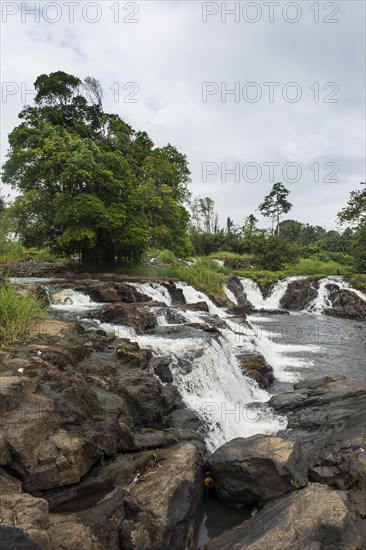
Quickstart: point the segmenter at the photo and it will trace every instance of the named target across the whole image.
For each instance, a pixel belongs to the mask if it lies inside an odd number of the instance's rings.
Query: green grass
[[[223,287],[225,282],[224,273],[230,273],[230,271],[220,266],[213,260],[209,258],[204,257],[198,259],[195,263],[190,266],[178,264],[168,265],[161,267],[160,274],[166,277],[170,277],[175,278],[187,283],[195,288],[204,292],[210,297],[215,299],[219,298],[220,299],[225,298]]]
[[[290,275],[300,275],[319,276],[324,277],[332,275],[348,275],[354,273],[354,268],[348,265],[343,265],[334,261],[322,261],[317,259],[307,258],[301,258],[297,264],[286,266],[285,271]]]
[[[287,277],[286,271],[274,271],[254,269],[242,269],[234,272],[236,274],[243,277],[248,277],[252,279],[263,289],[274,284],[279,280]]]
[[[219,252],[215,252],[210,254],[209,257],[215,259],[223,260],[228,259],[233,259],[244,262],[251,261],[255,258],[252,254],[239,254],[232,252],[221,251]]]
[[[8,242],[0,242],[0,263],[13,262],[23,261],[26,256],[26,251],[25,247],[18,243]]]
[[[37,262],[53,262],[58,261],[63,258],[61,258],[55,254],[48,248],[41,249],[35,248],[30,248],[28,249],[19,243],[9,242],[0,242],[0,263],[17,262],[28,260],[33,260]]]
[[[10,349],[16,343],[27,343],[32,337],[32,327],[35,320],[45,315],[46,307],[42,299],[36,295],[26,296],[28,297],[20,296],[16,291],[16,289],[7,282],[2,282],[0,285],[0,348]]]
[[[348,279],[351,286],[361,291],[366,293],[366,274],[354,274],[347,278]]]

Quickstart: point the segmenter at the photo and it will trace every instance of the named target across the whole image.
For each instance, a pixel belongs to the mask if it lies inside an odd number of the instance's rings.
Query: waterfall
[[[311,302],[305,310],[310,313],[321,314],[323,310],[327,308],[332,307],[332,304],[328,296],[329,292],[325,285],[335,282],[328,278],[320,279],[317,295],[315,299]]]
[[[325,287],[330,284],[336,284],[341,291],[342,289],[351,291],[364,301],[366,301],[366,295],[360,291],[355,289],[346,281],[342,277],[338,276],[331,277],[327,277],[320,280],[319,283],[318,293],[316,297],[309,305],[306,309],[308,313],[320,314],[327,308],[332,308],[332,303],[329,297],[329,290]]]
[[[84,311],[90,309],[94,309],[100,307],[100,303],[93,302],[89,296],[84,293],[78,292],[72,289],[65,289],[61,291],[53,293],[50,292],[48,287],[45,287],[47,293],[51,303],[51,309],[61,311]]]
[[[258,433],[272,434],[286,427],[286,418],[275,414],[266,404],[270,397],[268,392],[259,388],[256,382],[244,375],[240,368],[236,354],[243,350],[256,350],[254,329],[248,328],[248,333],[242,333],[238,339],[239,324],[231,320],[225,310],[216,306],[205,294],[182,282],[176,282],[176,287],[182,290],[187,303],[206,301],[211,315],[219,317],[226,322],[227,330],[221,330],[221,335],[214,336],[183,325],[177,325],[177,334],[169,332],[165,334],[161,327],[165,324],[163,315],[158,312],[159,332],[142,335],[137,334],[134,328],[95,321],[95,325],[109,333],[114,333],[117,338],[128,338],[137,342],[141,348],[150,349],[155,356],[168,355],[171,359],[171,370],[174,383],[177,387],[185,404],[201,418],[205,427],[205,437],[208,448],[212,451],[225,442],[237,437],[247,437]],[[160,302],[171,303],[171,297],[166,295],[167,289],[156,283],[129,283],[141,292]],[[195,312],[179,310],[179,314],[188,321],[204,323],[207,312]]]
[[[172,299],[168,290],[162,285],[158,283],[152,282],[146,283],[142,283],[128,282],[127,285],[132,286],[139,292],[143,294],[147,295],[152,298],[153,301],[161,302],[167,305],[171,305]]]
[[[241,276],[240,281],[244,291],[246,294],[248,299],[256,309],[277,309],[281,308],[280,301],[284,295],[290,282],[306,278],[303,276],[294,276],[281,280],[274,284],[270,294],[265,299],[258,285],[254,280]]]
[[[121,338],[128,338],[138,343],[141,348],[150,349],[154,356],[168,355],[171,359],[170,367],[174,382],[185,404],[202,419],[208,448],[212,451],[225,442],[237,437],[247,437],[256,433],[272,434],[286,427],[286,420],[283,416],[275,415],[266,403],[271,396],[268,392],[259,388],[256,382],[244,375],[239,365],[237,357],[243,354],[261,354],[272,367],[276,379],[281,382],[296,382],[299,378],[299,374],[290,370],[309,367],[309,360],[296,357],[292,353],[316,350],[315,346],[277,343],[250,322],[240,323],[224,309],[217,306],[205,294],[182,282],[175,282],[176,287],[181,290],[187,303],[206,302],[209,312],[197,311],[187,311],[176,307],[178,323],[183,320],[184,324],[168,325],[172,330],[165,330],[166,320],[164,308],[155,308],[159,327],[150,333],[139,336],[132,327],[109,324],[94,320],[94,325]],[[252,279],[241,278],[243,289],[255,307],[273,309],[278,307],[289,283],[299,277],[291,277],[277,283],[265,300],[258,286]],[[68,289],[51,294],[52,309],[67,311],[83,311],[102,306],[95,303],[85,294]],[[128,282],[137,290],[170,308],[174,308],[169,290],[157,282],[140,283]],[[318,296],[312,303],[311,312],[316,313],[328,306],[329,300],[326,285],[333,282],[344,288],[352,290],[347,283],[340,278],[326,278],[320,281]],[[184,322],[206,324],[209,316],[220,321],[220,333],[214,334],[186,326]],[[230,300],[230,290],[225,289]]]
[[[256,309],[260,309],[265,307],[264,304],[265,302],[263,298],[262,293],[257,283],[252,279],[245,277],[240,277],[240,281],[244,291],[246,294],[248,299],[255,308]]]

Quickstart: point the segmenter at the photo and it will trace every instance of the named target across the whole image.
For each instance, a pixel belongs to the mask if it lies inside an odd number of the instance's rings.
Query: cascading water
[[[153,282],[145,283],[139,283],[129,282],[125,284],[127,284],[134,287],[137,291],[150,297],[155,301],[164,303],[167,305],[171,305],[172,299],[168,290],[162,285],[158,283]]]
[[[244,291],[246,294],[248,299],[256,309],[277,309],[281,308],[280,301],[284,295],[290,282],[306,278],[302,276],[293,276],[279,281],[274,285],[270,294],[265,299],[263,296],[260,288],[254,280],[244,277],[240,277],[240,281]]]
[[[176,283],[176,287],[181,289],[188,303],[204,301],[208,304],[210,314],[225,319],[227,328],[222,335],[214,336],[183,325],[183,333],[165,333],[163,328],[159,334],[137,335],[133,328],[95,321],[95,325],[109,333],[114,333],[116,337],[127,338],[137,341],[140,346],[151,350],[155,356],[168,355],[171,359],[171,370],[174,382],[187,406],[196,412],[206,426],[206,442],[211,451],[232,438],[241,436],[246,437],[258,433],[270,434],[286,427],[286,418],[275,414],[265,403],[271,395],[259,388],[256,382],[243,375],[234,352],[241,348],[252,349],[253,334],[241,338],[241,342],[235,343],[234,331],[238,329],[237,324],[230,320],[224,310],[216,306],[206,295],[183,283]],[[88,308],[102,305],[94,303],[84,294],[67,289],[53,295],[53,308],[85,311],[85,305]],[[129,283],[139,291],[160,302],[170,305],[172,300],[166,288],[156,283]],[[179,315],[187,322],[198,322],[202,324],[207,313],[184,311],[179,310]],[[164,315],[158,312],[158,325],[166,324]],[[177,330],[182,330],[182,325],[177,325]]]
[[[326,286],[335,281],[325,278],[320,280],[317,294],[316,298],[309,304],[309,306],[304,310],[310,313],[320,314],[327,308],[332,307],[332,304],[328,296],[329,292]]]
[[[257,283],[252,279],[244,277],[240,277],[240,281],[244,291],[247,294],[247,298],[256,309],[260,309],[265,307],[263,298],[262,293]]]
[[[51,309],[61,311],[71,311],[69,310],[81,311],[90,309],[94,309],[100,307],[100,304],[92,301],[90,297],[86,294],[76,291],[72,289],[65,289],[61,291],[54,293],[50,293],[48,288],[46,286],[46,291],[48,294],[51,304]]]
[[[324,309],[332,307],[332,303],[329,297],[329,290],[325,287],[332,284],[332,285],[336,284],[340,290],[349,290],[355,294],[364,301],[366,301],[366,295],[354,288],[346,281],[342,277],[338,277],[334,276],[321,279],[319,283],[318,293],[316,297],[309,305],[306,309],[307,313],[321,314],[324,310]]]
[[[239,436],[248,436],[258,433],[275,433],[286,426],[285,417],[275,416],[266,403],[271,396],[249,378],[244,376],[239,366],[237,356],[250,353],[261,354],[272,367],[276,380],[283,382],[294,382],[300,378],[298,371],[309,366],[312,360],[296,357],[296,353],[316,352],[320,349],[316,345],[284,344],[273,339],[250,322],[240,323],[223,309],[217,306],[203,293],[182,282],[176,282],[176,287],[182,291],[187,303],[206,302],[209,312],[197,311],[185,311],[172,306],[172,298],[166,287],[156,282],[142,283],[128,282],[138,291],[165,305],[154,308],[159,328],[145,335],[137,335],[133,328],[94,321],[95,325],[118,337],[131,339],[138,342],[141,347],[150,349],[155,356],[168,355],[171,359],[171,369],[173,380],[186,404],[200,416],[206,428],[208,449],[213,450],[226,441]],[[249,279],[241,278],[242,286],[250,301],[258,308],[276,309],[289,283],[298,277],[291,277],[274,285],[271,295],[264,299],[257,284]],[[68,289],[51,294],[52,308],[58,311],[83,312],[102,306],[91,301],[87,295]],[[352,290],[344,280],[332,278],[320,281],[319,292],[312,312],[319,312],[327,303],[327,283],[337,283],[340,287]],[[184,325],[184,323],[198,323],[203,326],[218,317],[221,334],[212,334]],[[174,313],[176,326],[169,324],[174,330],[164,330],[167,323],[167,312]]]

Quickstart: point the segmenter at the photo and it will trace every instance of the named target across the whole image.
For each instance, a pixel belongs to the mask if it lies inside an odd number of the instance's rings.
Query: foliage
[[[45,306],[41,299],[36,295],[32,295],[28,297],[20,296],[14,288],[8,283],[0,283],[0,348],[8,348],[17,343],[24,343],[30,340],[32,336],[32,325],[34,321],[45,313]]]
[[[223,273],[228,271],[222,269],[214,260],[207,258],[199,258],[195,263],[190,266],[180,264],[168,265],[161,268],[161,274],[167,277],[171,277],[176,278],[206,293],[210,298],[225,298],[223,287],[225,279]]]
[[[359,227],[359,228],[355,233],[352,243],[351,251],[355,259],[355,263],[357,270],[361,273],[366,273],[366,225],[364,225]]]
[[[322,277],[333,275],[347,275],[354,272],[354,268],[348,265],[344,265],[333,261],[323,261],[311,258],[301,258],[297,264],[289,266],[285,266],[285,269],[288,275],[316,275]]]
[[[348,279],[351,286],[365,293],[366,293],[366,274],[354,274],[350,276],[349,275]]]
[[[292,205],[287,199],[289,192],[282,183],[278,183],[280,182],[274,184],[270,193],[265,197],[263,203],[259,204],[259,209],[263,216],[272,218],[272,224],[276,221],[276,232],[279,236],[280,232],[280,216],[285,213],[287,213],[292,209]]]
[[[161,250],[163,251],[159,251],[156,257],[156,260],[160,263],[167,264],[171,264],[175,262],[176,258],[174,254],[171,251],[167,250]]]
[[[356,191],[352,191],[346,207],[338,214],[338,218],[341,224],[349,223],[357,227],[366,226],[366,182],[361,182],[362,189]]]
[[[266,237],[262,235],[256,238],[253,248],[255,255],[255,263],[259,268],[263,268],[275,271],[280,270],[285,264],[295,262],[298,258],[299,252],[295,245],[277,235],[268,236]]]
[[[19,243],[15,242],[2,241],[0,244],[0,263],[15,262],[23,261],[26,257],[26,248]]]
[[[116,263],[136,263],[150,245],[166,248],[181,256],[189,256],[191,249],[187,230],[189,217],[183,203],[190,197],[187,188],[190,178],[186,157],[170,145],[157,149],[145,132],[136,132],[116,115],[104,113],[101,102],[103,94],[100,84],[89,76],[83,84],[78,78],[60,71],[38,77],[35,83],[36,92],[35,106],[25,107],[19,116],[23,122],[13,130],[9,137],[10,150],[4,166],[4,182],[14,186],[21,192],[12,209],[17,231],[24,245],[50,248],[57,253],[79,257],[85,266],[100,268],[113,267]]]

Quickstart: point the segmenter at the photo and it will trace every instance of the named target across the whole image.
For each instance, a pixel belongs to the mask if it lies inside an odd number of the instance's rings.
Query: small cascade
[[[264,300],[265,308],[268,309],[277,309],[281,308],[280,300],[284,295],[287,289],[288,284],[296,280],[304,279],[306,277],[298,276],[293,276],[279,281],[274,285],[272,290],[269,296]]]
[[[330,291],[325,287],[333,282],[330,278],[325,278],[320,280],[319,284],[318,291],[316,298],[309,304],[305,311],[316,314],[322,314],[323,310],[327,308],[332,307],[332,304],[328,296]]]
[[[68,311],[72,310],[77,311],[83,311],[100,307],[102,305],[99,303],[93,302],[90,297],[86,294],[76,291],[72,289],[65,289],[59,292],[54,293],[50,293],[48,287],[45,291],[49,293],[48,294],[51,304],[51,309],[55,310],[64,311]]]
[[[332,308],[332,303],[329,297],[329,291],[326,287],[331,284],[336,284],[340,290],[349,290],[355,294],[364,301],[366,301],[366,295],[360,291],[354,288],[346,281],[341,277],[336,276],[332,277],[327,277],[320,280],[319,283],[318,293],[316,297],[309,305],[305,310],[305,311],[309,313],[320,314],[327,308]]]
[[[364,301],[366,302],[366,295],[362,292],[354,288],[345,280],[341,277],[332,277],[334,278],[329,278],[330,282],[338,285],[340,289],[343,289],[351,291]]]
[[[160,284],[155,282],[139,283],[129,282],[125,284],[127,284],[134,287],[137,291],[143,294],[147,295],[152,298],[153,301],[161,302],[167,305],[172,305],[172,299],[170,294],[167,288]]]
[[[235,303],[233,304],[238,305],[238,301],[236,297],[232,291],[225,285],[224,288],[225,293],[230,302]]]
[[[246,277],[240,277],[240,281],[244,291],[247,296],[247,298],[256,309],[261,309],[265,307],[265,301],[259,286],[254,280]]]
[[[265,299],[263,296],[260,288],[256,282],[250,278],[242,277],[240,279],[241,284],[245,293],[246,293],[248,299],[256,309],[281,309],[280,301],[287,289],[289,283],[293,282],[293,281],[306,278],[302,276],[292,276],[277,282],[273,287],[270,294]]]

